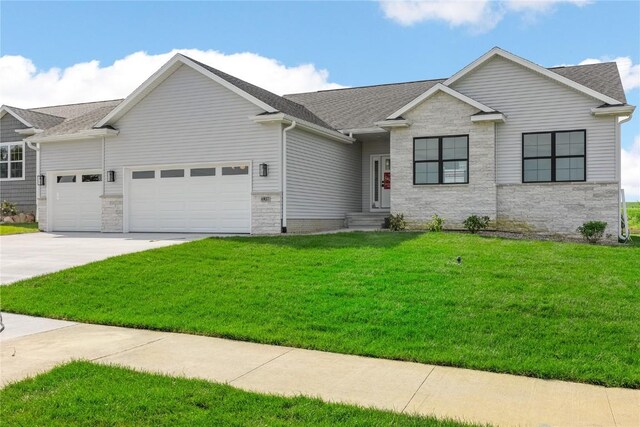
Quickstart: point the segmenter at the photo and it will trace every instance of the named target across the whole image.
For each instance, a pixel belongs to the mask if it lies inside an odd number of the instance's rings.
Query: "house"
[[[17,209],[21,212],[36,213],[36,172],[38,160],[35,146],[31,146],[23,140],[29,136],[41,133],[45,130],[106,105],[115,106],[122,100],[97,102],[52,106],[38,108],[22,109],[4,105],[0,107],[0,199],[9,201],[16,204]]]
[[[122,102],[97,109],[43,130],[25,139],[39,151],[38,216],[42,229],[117,232],[218,232],[264,234],[328,230],[371,221],[378,225],[388,213],[403,213],[412,226],[422,227],[435,213],[443,217],[447,228],[459,228],[468,215],[489,215],[497,229],[572,235],[585,220],[606,220],[612,240],[620,232],[620,125],[633,114],[634,107],[627,104],[616,63],[545,68],[496,47],[449,78],[279,96],[178,53]]]

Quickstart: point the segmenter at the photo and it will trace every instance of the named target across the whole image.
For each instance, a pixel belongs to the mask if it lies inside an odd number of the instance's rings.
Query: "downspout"
[[[625,226],[624,235],[622,234],[622,230],[619,231],[619,240],[626,242],[629,240],[630,233],[629,229],[627,212],[624,191],[621,187],[621,125],[629,120],[633,117],[630,115],[620,120],[617,120],[616,129],[616,136],[617,142],[616,152],[617,170],[617,177],[619,184],[619,204],[621,204],[621,208],[618,213],[622,210],[622,220]]]
[[[287,162],[287,132],[295,128],[297,124],[296,121],[292,121],[291,125],[283,129],[282,138],[282,162],[281,185],[282,193],[281,197],[282,201],[281,205],[282,207],[282,213],[281,232],[286,234],[287,230],[287,194],[286,190],[287,188],[286,182]]]
[[[36,152],[36,180],[37,180],[40,174],[40,168],[41,170],[40,161],[40,148],[39,144],[35,145],[34,146],[32,142],[25,139],[25,141],[28,147]],[[37,200],[41,195],[41,190],[40,186],[38,186],[36,181],[36,196]],[[36,205],[35,219],[37,223],[39,220],[39,210]]]
[[[105,156],[106,150],[106,146],[105,138],[104,136],[101,138],[102,142],[102,187],[103,187],[102,191],[102,195],[104,198],[106,191],[106,183],[105,185],[106,177],[106,160]]]

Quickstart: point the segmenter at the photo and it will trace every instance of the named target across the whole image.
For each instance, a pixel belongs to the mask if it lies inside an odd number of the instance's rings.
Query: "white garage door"
[[[251,186],[249,165],[243,164],[231,164],[229,165],[207,165],[176,167],[162,167],[138,168],[127,172],[129,185],[128,204],[129,230],[133,232],[201,232],[250,233]]]
[[[99,172],[76,172],[66,173],[50,174],[51,198],[50,206],[51,212],[51,230],[56,231],[101,231],[101,212],[102,176]]]

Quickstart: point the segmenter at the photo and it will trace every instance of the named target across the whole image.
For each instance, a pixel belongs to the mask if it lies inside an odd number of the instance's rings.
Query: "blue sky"
[[[226,55],[248,52],[277,61],[287,68],[313,63],[314,70],[327,70],[326,83],[352,86],[443,77],[449,76],[494,46],[498,46],[545,66],[579,63],[589,58],[602,60],[627,57],[635,67],[640,63],[640,1],[596,2],[573,0],[566,2],[545,1],[530,7],[523,4],[504,2],[468,2],[451,6],[436,4],[433,10],[390,11],[378,2],[85,2],[13,2],[1,0],[0,50],[3,57],[23,56],[34,68],[32,78],[39,73],[46,77],[56,72],[61,76],[72,66],[94,60],[101,61],[96,67],[105,67],[135,52],[143,51],[152,56],[183,48],[216,51]],[[630,151],[636,137],[640,139],[640,119],[636,117],[623,128],[623,147]],[[16,94],[22,88],[6,88],[0,92],[0,102],[22,100]],[[627,90],[628,103],[640,105],[640,88]],[[36,99],[32,97],[24,97],[26,103],[46,104],[59,98]],[[122,84],[119,90],[130,89]]]

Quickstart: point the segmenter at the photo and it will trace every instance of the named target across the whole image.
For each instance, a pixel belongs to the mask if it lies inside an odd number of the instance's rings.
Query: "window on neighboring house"
[[[18,143],[4,143],[0,144],[0,179],[5,180],[11,180],[24,179],[24,168],[25,164],[24,157],[24,143],[20,142]]]
[[[529,133],[523,133],[523,148],[522,179],[524,183],[582,181],[586,181],[586,130],[564,131]]]
[[[431,184],[465,184],[469,182],[468,165],[469,148],[468,145],[469,140],[468,135],[460,135],[458,136],[449,136],[414,138],[414,184],[418,185]]]

